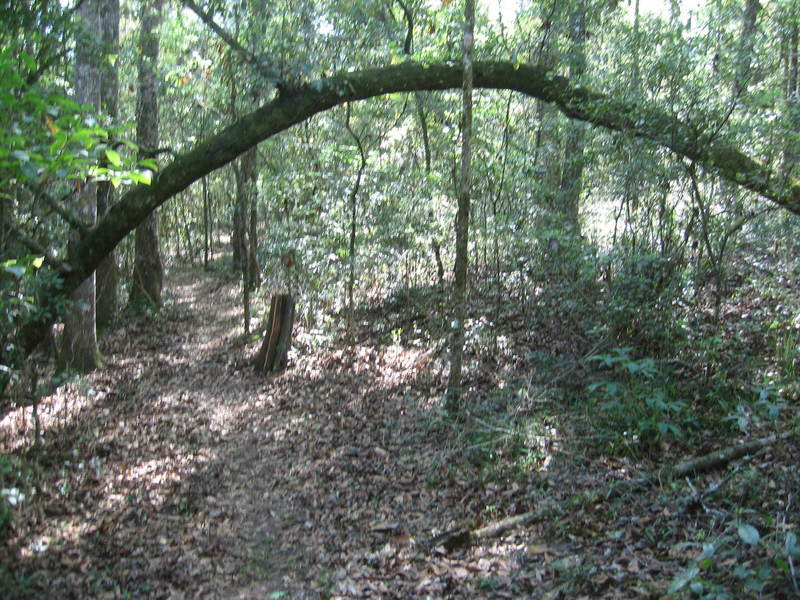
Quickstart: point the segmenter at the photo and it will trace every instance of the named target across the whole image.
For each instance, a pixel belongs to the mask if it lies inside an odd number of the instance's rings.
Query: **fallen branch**
[[[788,439],[797,433],[793,432],[786,432],[779,435],[774,434],[770,436],[723,449],[698,457],[686,460],[674,466],[667,466],[651,474],[635,479],[618,482],[608,492],[607,499],[615,498],[626,492],[630,492],[666,478],[679,478],[704,473],[725,466],[732,461],[755,453],[773,444],[778,441]]]
[[[709,471],[726,465],[734,460],[754,453],[780,440],[789,439],[794,432],[786,432],[780,435],[774,434],[770,436],[719,450],[702,456],[687,460],[671,468],[664,469],[659,473],[675,477],[681,477]]]
[[[447,531],[434,537],[420,545],[429,551],[442,547],[447,551],[451,551],[461,548],[468,547],[484,540],[501,537],[509,532],[541,520],[552,515],[557,506],[555,502],[551,501],[544,504],[535,510],[503,519],[490,524],[478,529],[460,528]]]
[[[621,488],[636,489],[665,477],[686,477],[715,469],[726,465],[735,459],[754,454],[778,441],[791,438],[795,432],[787,432],[779,435],[773,435],[720,450],[682,462],[673,467],[666,467],[653,474],[618,484],[612,488],[607,497],[612,498],[618,496]],[[500,520],[478,529],[471,529],[467,527],[452,529],[421,543],[420,546],[428,551],[443,547],[447,551],[468,547],[485,540],[500,537],[509,532],[541,520],[551,515],[557,508],[557,504],[551,500],[535,510]]]

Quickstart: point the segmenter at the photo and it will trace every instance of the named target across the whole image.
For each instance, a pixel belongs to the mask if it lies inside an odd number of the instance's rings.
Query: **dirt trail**
[[[447,446],[431,424],[429,405],[412,388],[420,364],[421,352],[360,347],[351,352],[329,352],[298,359],[288,373],[269,380],[254,374],[245,360],[256,348],[243,346],[236,286],[218,276],[193,269],[170,276],[165,310],[153,321],[132,323],[109,334],[104,341],[105,367],[57,392],[43,405],[45,436],[39,459],[51,479],[42,482],[36,514],[20,519],[9,548],[33,589],[59,597],[313,598],[334,595],[381,595],[419,582],[409,565],[397,586],[375,581],[370,572],[379,568],[381,581],[391,577],[382,564],[409,548],[410,537],[450,523],[486,500],[480,492],[460,486],[425,485],[446,480]],[[22,444],[21,417],[6,420],[6,450]]]

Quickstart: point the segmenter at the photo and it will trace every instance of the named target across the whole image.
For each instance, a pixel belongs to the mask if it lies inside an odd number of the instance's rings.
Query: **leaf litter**
[[[170,300],[156,320],[130,322],[105,336],[105,366],[46,397],[41,408],[44,436],[39,450],[32,450],[30,416],[17,410],[2,422],[2,448],[41,467],[34,494],[21,504],[2,555],[20,597],[91,598],[463,598],[660,597],[682,576],[690,583],[703,547],[699,536],[752,547],[761,535],[750,522],[732,525],[720,516],[727,508],[710,498],[678,506],[689,494],[680,482],[608,500],[603,493],[614,482],[635,477],[642,466],[630,459],[580,455],[567,450],[571,428],[564,423],[547,459],[533,462],[526,471],[494,477],[475,461],[457,427],[442,417],[435,356],[424,349],[365,341],[353,348],[302,349],[286,373],[268,380],[253,373],[246,360],[256,347],[241,340],[235,283],[196,270],[173,273]],[[426,548],[421,542],[449,529],[479,527],[490,520],[527,512],[550,502],[555,508],[540,521],[496,539],[460,549]],[[760,472],[774,493],[768,511],[784,518],[781,527],[788,532],[797,526],[789,515],[797,451],[788,445],[775,448],[752,468],[749,487],[757,487]],[[479,395],[498,382],[482,372],[474,373],[471,391]],[[712,486],[715,475],[695,480],[695,487]]]

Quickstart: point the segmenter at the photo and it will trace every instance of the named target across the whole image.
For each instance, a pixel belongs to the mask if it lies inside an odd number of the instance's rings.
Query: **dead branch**
[[[648,485],[665,477],[686,477],[715,469],[726,465],[735,459],[754,454],[778,441],[788,439],[793,436],[795,432],[788,432],[778,435],[774,434],[770,436],[723,449],[698,457],[686,460],[672,467],[666,467],[657,472],[638,479],[621,482],[612,488],[607,498],[618,497],[623,489],[629,491]],[[500,537],[509,532],[541,520],[551,515],[557,508],[557,504],[551,500],[535,510],[503,519],[477,529],[465,527],[453,529],[438,535],[419,545],[429,551],[442,547],[447,551],[468,547],[485,540]]]
[[[607,495],[607,499],[611,499],[652,484],[663,479],[685,477],[707,472],[724,466],[736,459],[754,454],[778,441],[788,439],[797,434],[793,432],[786,432],[779,435],[774,434],[770,436],[726,448],[698,457],[688,459],[674,466],[664,467],[654,473],[648,474],[636,479],[621,481],[612,486]]]
[[[466,527],[453,529],[438,535],[419,545],[430,551],[442,547],[448,551],[464,548],[488,539],[498,538],[509,532],[542,520],[551,515],[557,507],[556,502],[548,501],[535,510],[503,519],[477,529],[471,530]]]
[[[680,477],[707,472],[726,465],[734,460],[754,453],[780,440],[789,439],[794,432],[786,432],[780,435],[774,434],[770,436],[723,449],[698,457],[684,461],[672,468],[663,469],[660,473],[675,477]]]

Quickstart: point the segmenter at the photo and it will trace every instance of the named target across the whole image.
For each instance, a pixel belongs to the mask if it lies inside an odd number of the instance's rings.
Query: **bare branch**
[[[243,58],[245,62],[251,65],[261,75],[268,81],[277,85],[281,83],[283,79],[281,73],[277,70],[267,65],[265,60],[258,57],[243,46],[229,33],[214,21],[213,17],[207,13],[192,0],[183,0],[183,4],[190,9],[220,38],[232,49]]]
[[[81,222],[79,218],[63,206],[60,201],[52,197],[44,188],[37,184],[29,182],[24,186],[31,191],[37,199],[42,200],[72,228],[82,235],[88,232],[88,228]]]

